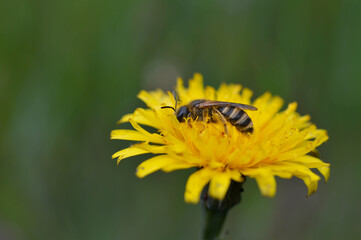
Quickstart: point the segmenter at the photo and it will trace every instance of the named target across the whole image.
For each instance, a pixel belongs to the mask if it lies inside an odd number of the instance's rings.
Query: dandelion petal
[[[112,157],[113,158],[118,158],[117,164],[118,162],[118,165],[120,161],[126,158],[142,154],[148,153],[148,151],[138,148],[134,147],[131,147],[124,149],[113,154]]]
[[[136,171],[136,175],[140,178],[142,178],[168,165],[172,164],[176,162],[176,160],[166,155],[159,155],[161,156],[156,156],[147,160],[143,162],[137,167]]]
[[[215,173],[210,182],[209,191],[209,195],[214,198],[220,200],[224,198],[230,185],[231,179],[228,173],[222,172],[220,173]]]
[[[191,203],[198,203],[200,198],[200,195],[204,187],[210,180],[211,179],[214,172],[213,170],[206,168],[199,170],[194,173],[189,177],[186,185],[185,196],[185,201]]]
[[[267,196],[272,197],[275,195],[276,191],[276,184],[275,177],[272,175],[260,175],[256,177],[256,180],[262,194],[263,195]]]

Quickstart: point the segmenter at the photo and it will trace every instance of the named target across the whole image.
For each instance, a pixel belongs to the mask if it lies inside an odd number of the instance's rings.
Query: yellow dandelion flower
[[[184,197],[186,202],[193,203],[199,203],[201,193],[204,187],[209,183],[208,195],[221,201],[225,196],[232,180],[238,182],[243,182],[246,177],[255,178],[262,194],[266,196],[273,197],[276,191],[276,182],[275,177],[288,178],[294,176],[303,180],[308,189],[308,196],[316,191],[320,177],[309,169],[317,169],[327,180],[329,176],[329,164],[309,154],[327,140],[328,136],[325,130],[319,129],[309,121],[310,116],[300,116],[296,111],[297,103],[290,103],[285,111],[280,111],[284,101],[279,97],[266,93],[251,102],[252,91],[237,84],[222,84],[217,91],[212,87],[204,87],[201,74],[196,74],[189,82],[189,87],[185,89],[182,79],[178,79],[176,90],[179,99],[176,110],[194,100],[201,99],[247,104],[256,107],[257,111],[244,110],[252,120],[254,128],[253,133],[242,133],[228,121],[226,128],[221,121],[196,121],[200,119],[189,119],[185,122],[179,122],[173,110],[160,108],[166,106],[175,106],[176,102],[173,95],[159,90],[150,92],[141,91],[138,96],[149,108],[137,108],[134,113],[124,116],[118,123],[130,122],[134,130],[119,129],[111,131],[111,139],[137,141],[138,143],[115,153],[112,157],[118,159],[118,163],[125,158],[147,153],[157,154],[140,164],[137,169],[136,174],[140,179],[158,170],[169,172],[180,169],[185,169],[195,167],[199,169],[188,178]],[[157,133],[152,133],[144,129],[141,125],[149,126],[156,129]]]

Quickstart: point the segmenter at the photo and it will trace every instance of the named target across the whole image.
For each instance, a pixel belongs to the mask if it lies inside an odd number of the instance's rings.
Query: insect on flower
[[[253,106],[244,104],[229,102],[218,101],[214,101],[203,99],[192,100],[188,105],[181,106],[179,109],[174,108],[170,106],[165,106],[161,107],[162,109],[166,108],[170,108],[174,110],[177,118],[179,122],[185,122],[189,118],[196,121],[217,122],[218,118],[223,124],[225,129],[225,133],[228,134],[227,122],[231,123],[239,131],[243,133],[253,133],[253,123],[250,117],[244,110],[250,110],[254,111],[258,109]],[[177,107],[177,100],[175,96],[176,102]]]
[[[276,192],[276,177],[289,179],[293,176],[302,179],[308,189],[307,196],[316,192],[320,178],[312,169],[316,169],[327,180],[330,173],[330,164],[323,162],[318,156],[310,154],[328,139],[327,131],[316,127],[310,120],[310,115],[300,115],[297,111],[297,103],[291,103],[282,111],[283,99],[268,92],[252,100],[252,91],[237,84],[221,84],[218,89],[208,86],[204,86],[202,75],[197,74],[189,81],[188,88],[184,86],[182,79],[178,80],[175,90],[176,94],[179,98],[180,104],[172,93],[160,90],[150,91],[140,91],[138,96],[147,106],[143,108],[138,108],[133,112],[122,117],[118,123],[128,122],[133,126],[132,130],[122,128],[111,131],[111,138],[136,142],[134,144],[113,154],[112,158],[117,158],[118,163],[127,158],[150,153],[154,155],[137,166],[136,175],[141,178],[159,170],[169,172],[182,169],[195,168],[195,172],[191,174],[185,187],[184,200],[190,203],[199,203],[202,191],[207,186],[207,194],[214,199],[221,200],[225,199],[228,190],[233,182],[242,183],[247,178],[255,179],[262,195],[273,197]],[[142,126],[153,128],[156,132],[150,132]]]

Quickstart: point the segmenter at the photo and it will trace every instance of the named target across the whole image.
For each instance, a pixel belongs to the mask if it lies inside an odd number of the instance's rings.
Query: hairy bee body
[[[184,122],[188,118],[199,121],[207,120],[213,122],[217,122],[219,118],[224,124],[227,132],[226,122],[228,122],[237,128],[237,130],[243,133],[253,133],[253,123],[251,119],[248,115],[243,109],[248,110],[257,110],[257,108],[249,105],[227,102],[204,100],[206,99],[199,99],[191,102],[187,105],[182,106],[176,111],[176,115],[179,122]]]

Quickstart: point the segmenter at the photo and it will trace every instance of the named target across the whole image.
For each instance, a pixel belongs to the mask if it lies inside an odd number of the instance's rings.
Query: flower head
[[[212,197],[220,200],[225,197],[231,181],[243,182],[246,176],[256,179],[258,185],[262,194],[271,197],[275,195],[276,189],[275,177],[288,178],[294,176],[303,180],[308,189],[308,195],[315,193],[320,177],[309,169],[316,168],[327,180],[329,176],[329,164],[309,154],[328,139],[327,132],[311,124],[309,115],[301,116],[296,112],[297,103],[290,103],[285,111],[280,111],[284,101],[279,97],[266,93],[251,102],[252,91],[235,84],[222,84],[218,90],[208,86],[204,88],[201,74],[195,74],[193,79],[189,80],[189,87],[185,89],[182,79],[178,79],[176,91],[179,98],[177,102],[172,94],[158,90],[151,92],[141,91],[138,96],[149,108],[137,108],[134,113],[126,115],[118,122],[122,123],[129,121],[135,130],[129,130],[121,129],[112,131],[111,138],[134,141],[139,142],[114,154],[112,158],[118,158],[118,163],[122,160],[129,157],[147,153],[152,153],[157,155],[139,164],[135,175],[142,178],[158,170],[167,172],[195,167],[199,169],[188,178],[185,193],[185,202],[198,203],[202,189],[209,183],[208,194]],[[199,119],[189,119],[184,122],[178,122],[174,110],[161,108],[165,106],[173,106],[177,104],[176,109],[197,99],[203,99],[246,104],[257,107],[257,111],[245,111],[252,120],[254,127],[253,133],[242,133],[228,121],[226,129],[222,121],[196,121]],[[141,125],[149,126],[157,130],[155,134],[144,129]]]

